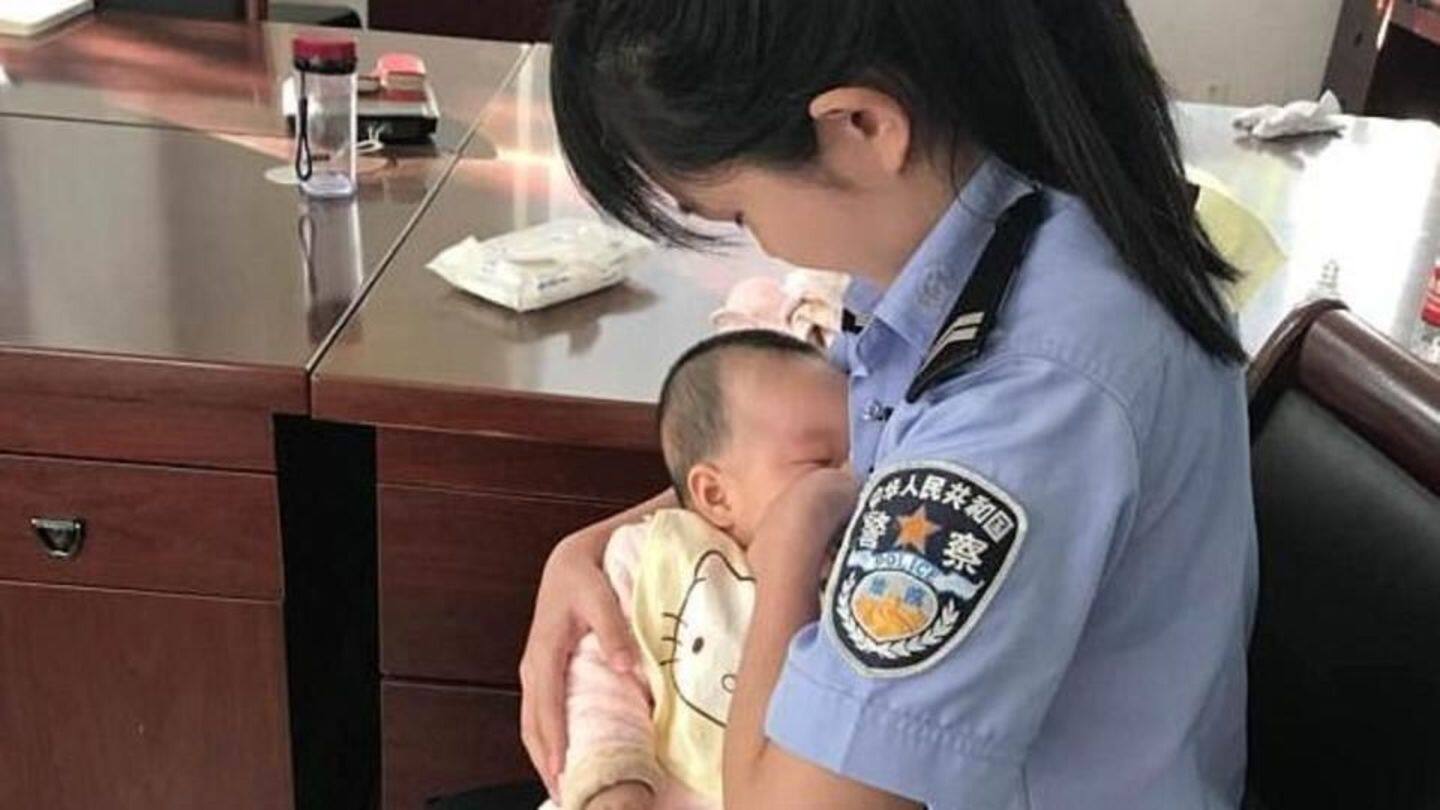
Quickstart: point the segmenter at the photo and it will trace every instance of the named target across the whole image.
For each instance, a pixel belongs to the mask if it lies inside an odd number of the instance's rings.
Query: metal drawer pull
[[[37,518],[30,519],[31,526],[39,542],[49,556],[56,559],[69,560],[76,558],[80,554],[84,537],[84,520],[79,518]]]

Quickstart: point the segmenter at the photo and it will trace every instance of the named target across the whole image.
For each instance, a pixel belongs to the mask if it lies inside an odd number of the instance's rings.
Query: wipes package
[[[469,293],[519,312],[529,312],[585,295],[624,281],[630,262],[651,248],[649,241],[629,231],[588,220],[568,219],[554,221],[482,241],[470,237],[442,252],[427,266],[449,283]]]

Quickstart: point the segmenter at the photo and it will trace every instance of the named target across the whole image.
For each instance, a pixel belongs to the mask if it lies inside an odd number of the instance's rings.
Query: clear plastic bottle
[[[303,192],[309,196],[330,198],[351,196],[356,188],[357,115],[356,110],[356,46],[354,40],[303,36],[294,38],[292,45],[297,97],[295,170]]]
[[[1437,262],[1428,284],[1421,316],[1421,322],[1413,348],[1415,353],[1426,362],[1440,366],[1440,262]]]

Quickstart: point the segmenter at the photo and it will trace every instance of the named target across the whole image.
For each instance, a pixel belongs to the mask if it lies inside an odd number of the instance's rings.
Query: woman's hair
[[[1238,276],[1209,241],[1197,220],[1163,84],[1124,0],[560,0],[555,23],[551,90],[561,144],[579,184],[602,210],[638,232],[688,246],[705,241],[676,218],[652,177],[698,178],[738,165],[801,169],[817,155],[817,137],[808,107],[815,96],[838,86],[868,86],[895,96],[911,117],[918,149],[977,145],[1037,181],[1076,195],[1085,202],[1129,268],[1209,354],[1239,363],[1246,357],[1230,325],[1218,284]]]

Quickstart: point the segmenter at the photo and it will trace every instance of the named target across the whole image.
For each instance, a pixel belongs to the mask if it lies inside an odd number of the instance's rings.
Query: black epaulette
[[[959,296],[906,395],[906,402],[914,403],[930,388],[959,374],[967,364],[981,353],[985,340],[993,328],[1016,271],[1022,263],[1033,239],[1045,217],[1047,208],[1045,192],[1036,190],[1023,197],[1006,210],[997,221],[993,235],[983,252],[972,275]]]
[[[841,327],[843,332],[850,334],[858,334],[864,330],[870,321],[870,316],[866,316],[860,315],[847,308],[842,311]]]

